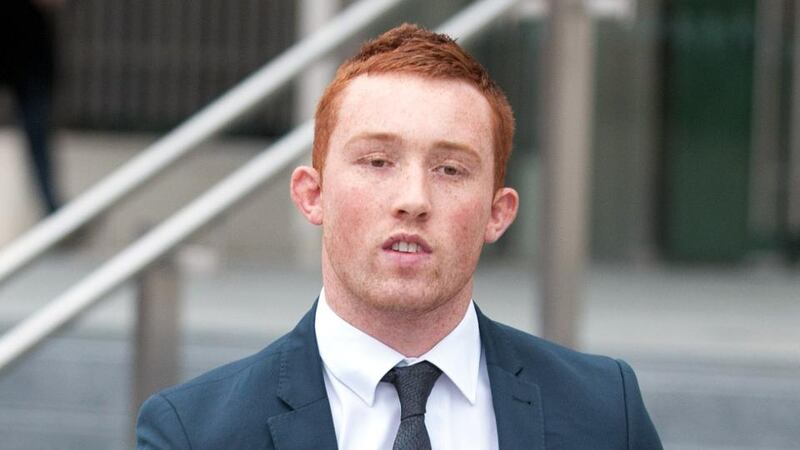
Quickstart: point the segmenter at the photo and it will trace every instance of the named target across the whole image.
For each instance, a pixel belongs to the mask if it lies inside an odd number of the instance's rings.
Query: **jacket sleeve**
[[[624,391],[626,411],[628,446],[628,450],[664,450],[658,434],[653,424],[645,407],[639,388],[636,376],[632,368],[628,364],[621,360],[617,360],[621,373]]]
[[[175,449],[191,449],[184,427],[172,403],[160,394],[155,394],[143,403],[138,416],[136,428],[136,450]]]

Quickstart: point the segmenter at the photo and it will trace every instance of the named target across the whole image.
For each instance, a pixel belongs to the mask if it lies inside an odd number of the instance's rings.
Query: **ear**
[[[322,225],[321,186],[319,173],[314,168],[306,166],[300,166],[293,171],[290,184],[290,192],[291,198],[297,208],[310,223],[314,225]]]
[[[491,215],[486,226],[484,238],[485,243],[493,243],[499,239],[514,220],[517,214],[519,199],[518,193],[512,188],[505,187],[500,189],[495,193],[491,210]]]

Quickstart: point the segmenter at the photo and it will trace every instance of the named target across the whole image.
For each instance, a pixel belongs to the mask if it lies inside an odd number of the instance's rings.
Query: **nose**
[[[428,180],[424,170],[421,169],[417,170],[408,170],[396,188],[393,212],[396,217],[404,219],[419,220],[424,220],[428,218],[431,209]]]

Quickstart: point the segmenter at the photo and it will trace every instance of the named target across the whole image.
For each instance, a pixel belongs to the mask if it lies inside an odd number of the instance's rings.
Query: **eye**
[[[459,174],[460,172],[458,169],[452,166],[444,166],[442,170],[444,174],[453,176]]]
[[[444,175],[451,177],[462,175],[464,172],[458,167],[454,165],[441,165],[436,168],[436,171]]]
[[[382,168],[387,166],[388,165],[388,161],[381,159],[375,158],[377,159],[373,159],[369,160],[369,163],[371,167],[378,168]]]
[[[381,169],[390,168],[393,164],[391,159],[388,156],[380,154],[372,154],[368,155],[365,155],[357,159],[357,164],[363,167],[368,168]]]

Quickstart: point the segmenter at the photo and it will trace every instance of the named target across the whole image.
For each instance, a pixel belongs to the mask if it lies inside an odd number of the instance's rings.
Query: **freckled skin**
[[[493,149],[491,108],[480,92],[465,82],[450,80],[431,80],[411,75],[389,74],[356,77],[342,93],[320,187],[319,176],[313,168],[299,167],[293,175],[292,197],[310,221],[323,227],[322,273],[329,305],[341,318],[410,357],[426,352],[458,324],[471,298],[473,276],[483,244],[497,240],[514,218],[517,204],[516,192],[506,187],[493,193]],[[413,255],[404,255],[385,248],[387,240],[399,233],[420,237],[431,251]]]

